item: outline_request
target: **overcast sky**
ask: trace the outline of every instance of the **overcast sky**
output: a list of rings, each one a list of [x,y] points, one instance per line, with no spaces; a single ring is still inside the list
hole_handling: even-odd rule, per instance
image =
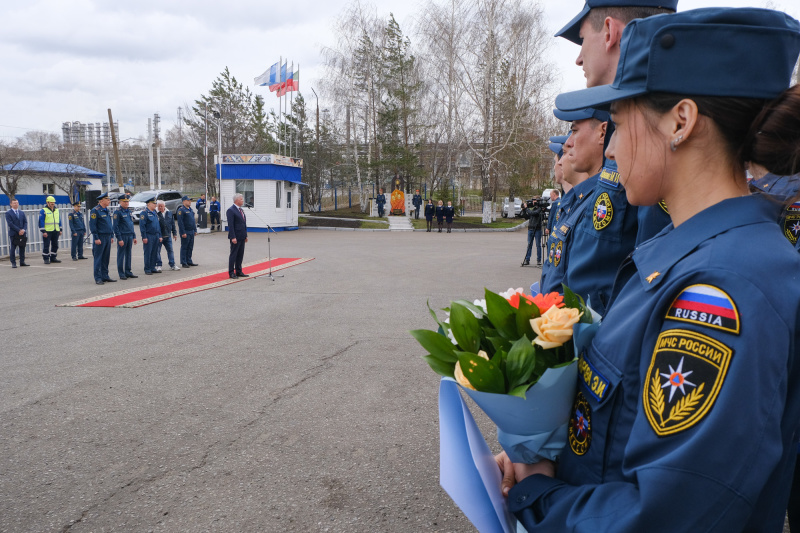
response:
[[[10,141],[32,129],[60,133],[64,121],[107,122],[107,108],[111,108],[122,139],[146,135],[148,117],[160,112],[164,131],[176,124],[177,108],[193,102],[200,94],[207,93],[212,82],[226,66],[237,79],[265,96],[268,108],[278,101],[265,87],[252,87],[253,79],[282,56],[301,66],[301,90],[308,101],[313,99],[310,89],[322,73],[320,47],[334,44],[333,23],[352,0],[226,0],[137,0],[131,3],[114,0],[30,0],[26,2],[2,1],[0,7],[0,141]],[[573,64],[579,48],[563,39],[553,38],[552,54],[560,69],[562,91],[579,89],[585,85],[581,69]],[[768,6],[781,9],[798,18],[800,11],[797,0],[680,0],[679,10],[713,6]],[[393,13],[407,36],[423,2],[416,0],[375,0],[371,3],[381,17]],[[544,6],[551,35],[578,13],[585,0],[539,0]]]

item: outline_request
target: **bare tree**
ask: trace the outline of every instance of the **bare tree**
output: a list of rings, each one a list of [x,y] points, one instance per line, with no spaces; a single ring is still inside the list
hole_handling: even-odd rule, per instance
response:
[[[33,174],[28,170],[27,159],[27,152],[20,148],[2,143],[0,143],[0,190],[11,199],[15,198],[21,185],[23,184],[25,179],[29,178]]]

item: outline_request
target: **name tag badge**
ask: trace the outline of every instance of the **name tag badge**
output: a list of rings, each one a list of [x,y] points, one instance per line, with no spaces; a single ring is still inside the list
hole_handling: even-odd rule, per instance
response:
[[[619,182],[620,176],[618,171],[609,169],[604,167],[601,172],[599,179],[600,182],[605,184],[616,189],[619,187]]]

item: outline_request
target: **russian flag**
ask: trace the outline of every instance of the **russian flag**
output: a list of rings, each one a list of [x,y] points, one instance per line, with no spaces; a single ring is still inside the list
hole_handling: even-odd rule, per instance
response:
[[[601,220],[605,218],[607,213],[607,208],[605,204],[599,204],[596,211],[597,219]]]
[[[673,303],[667,315],[672,318],[709,325],[738,332],[739,326],[738,312],[733,301],[724,291],[709,285],[693,285],[683,290]]]

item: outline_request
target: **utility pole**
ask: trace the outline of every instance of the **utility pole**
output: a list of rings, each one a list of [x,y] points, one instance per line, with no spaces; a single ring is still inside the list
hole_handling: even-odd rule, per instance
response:
[[[117,177],[117,181],[119,188],[120,193],[124,192],[123,180],[121,172],[121,169],[118,146],[114,124],[112,116],[112,111],[108,107],[109,125],[111,132],[112,143],[113,147],[115,160]]]
[[[179,189],[182,193],[184,189],[183,176],[182,169],[183,171],[183,158],[182,151],[183,153],[182,130],[182,107],[178,107],[178,141],[178,145],[181,152],[179,152],[179,167],[178,171],[179,177]]]
[[[148,118],[148,143],[149,165],[149,187],[151,190],[155,190],[154,171],[153,137],[152,124],[152,119]]]
[[[157,188],[160,190],[162,187],[161,173],[160,134],[160,117],[157,112],[154,116],[154,133],[157,157]]]

